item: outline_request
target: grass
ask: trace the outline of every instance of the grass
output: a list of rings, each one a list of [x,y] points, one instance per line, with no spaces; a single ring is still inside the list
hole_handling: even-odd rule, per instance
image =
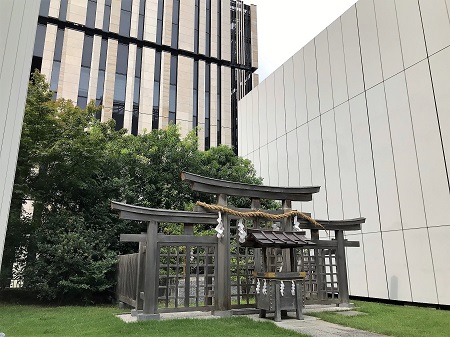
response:
[[[396,337],[415,337],[421,336],[446,337],[450,336],[450,311],[406,306],[390,305],[378,303],[355,301],[356,310],[369,314],[350,317],[334,313],[326,312],[311,314],[324,320],[346,326]]]
[[[238,317],[204,320],[188,319],[165,321],[150,321],[126,324],[114,316],[119,310],[114,307],[77,307],[73,306],[55,307],[4,304],[0,304],[0,332],[6,333],[6,337],[47,337],[51,336],[64,337],[85,337],[89,336],[96,337],[106,336],[110,337],[139,336],[152,337],[156,336],[173,337],[181,336],[186,337],[205,337],[216,336],[227,337],[244,336],[273,337],[297,337],[304,336],[297,333],[279,328],[270,322],[257,322],[245,317]]]
[[[296,337],[305,336],[279,328],[270,322],[256,322],[245,317],[237,317],[207,320],[197,320],[189,319],[166,321],[151,321],[126,324],[113,315],[120,312],[116,307],[80,307],[72,306],[56,307],[4,304],[0,303],[0,332],[6,333],[6,337],[72,337],[102,336],[115,337],[132,336],[207,337],[220,335],[220,337],[250,336],[267,337]],[[330,322],[387,335],[401,337],[405,336],[412,337],[421,336],[448,337],[450,330],[450,311],[436,310],[425,308],[391,305],[368,302],[355,301],[357,310],[368,314],[351,317],[343,316],[336,313],[325,312],[312,314],[317,317]]]

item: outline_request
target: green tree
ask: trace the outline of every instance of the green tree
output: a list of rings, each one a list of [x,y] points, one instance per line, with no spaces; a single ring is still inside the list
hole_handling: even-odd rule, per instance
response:
[[[129,232],[139,232],[145,229],[145,224],[120,220],[110,209],[110,200],[117,200],[144,206],[171,209],[189,209],[196,200],[214,202],[213,197],[192,192],[188,184],[182,182],[180,172],[187,171],[215,178],[255,184],[261,184],[250,161],[237,157],[229,147],[220,146],[205,152],[198,151],[198,140],[193,131],[183,139],[177,127],[172,125],[164,130],[156,130],[136,136],[127,135],[125,130],[115,131],[114,121],[103,123],[94,118],[98,110],[92,101],[84,111],[63,98],[52,103],[52,95],[43,76],[35,72],[29,87],[14,193],[7,235],[7,249],[2,268],[3,280],[10,276],[12,263],[20,257],[26,258],[22,261],[25,288],[35,291],[39,298],[60,303],[75,300],[89,303],[112,297],[115,280],[116,255],[130,252],[134,245],[119,243],[119,234]],[[32,217],[23,213],[22,206],[25,200],[32,200],[34,208]],[[232,202],[238,206],[249,206],[250,201],[236,198]],[[177,226],[169,226],[165,230],[176,231]]]

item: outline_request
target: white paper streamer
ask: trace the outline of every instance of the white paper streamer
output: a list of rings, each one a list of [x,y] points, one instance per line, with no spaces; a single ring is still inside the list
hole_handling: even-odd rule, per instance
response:
[[[291,292],[292,296],[295,296],[295,289],[296,291],[295,286],[295,282],[293,281],[291,281]]]
[[[281,230],[280,229],[280,228],[278,224],[279,223],[274,222],[272,225],[272,229],[275,231]]]
[[[220,239],[224,237],[224,227],[222,221],[221,213],[220,210],[218,214],[218,218],[217,220],[218,224],[215,228],[215,230],[217,233],[217,237]]]
[[[280,281],[280,292],[281,296],[284,296],[284,292],[285,286],[283,281]]]
[[[297,215],[295,216],[294,217],[294,221],[293,219],[294,224],[293,229],[295,231],[299,231],[301,230],[299,226],[301,224],[298,221]]]
[[[262,293],[265,295],[267,295],[267,284],[265,279],[264,281],[263,287],[262,289]]]
[[[256,288],[255,290],[258,295],[260,292],[260,281],[261,280],[257,279]]]
[[[239,219],[238,226],[237,225],[238,231],[239,241],[240,243],[244,243],[246,240],[247,233],[245,227],[243,223],[243,219]]]

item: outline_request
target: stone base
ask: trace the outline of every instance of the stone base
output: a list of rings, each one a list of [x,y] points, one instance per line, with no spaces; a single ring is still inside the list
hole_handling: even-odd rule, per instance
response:
[[[137,316],[137,320],[139,321],[156,320],[160,320],[160,314],[149,314],[139,313]]]
[[[339,307],[342,308],[353,308],[355,307],[354,303],[340,303],[336,305]]]
[[[143,312],[142,310],[138,310],[135,309],[131,310],[131,316],[135,317],[138,316],[138,315],[143,313]]]
[[[212,311],[212,315],[214,316],[223,317],[231,317],[233,313],[232,312],[231,310],[226,310],[224,311]]]

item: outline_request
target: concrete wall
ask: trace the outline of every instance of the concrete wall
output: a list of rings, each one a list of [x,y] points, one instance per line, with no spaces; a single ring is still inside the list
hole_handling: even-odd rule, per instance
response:
[[[38,13],[40,1],[12,0],[0,0],[0,82],[1,86],[0,93],[0,105],[1,109],[0,116],[0,267],[2,258],[12,190],[18,153],[26,94],[35,36]]]
[[[450,0],[360,0],[278,69],[239,103],[239,154],[252,160],[266,184],[288,186],[321,185],[321,192],[314,196],[314,202],[294,205],[298,209],[310,212],[318,219],[339,219],[363,216],[367,218],[362,231],[346,236],[361,243],[361,248],[347,248],[350,295],[396,300],[450,305],[448,286],[450,270],[447,258],[450,241],[450,187],[449,183],[450,137]]]

